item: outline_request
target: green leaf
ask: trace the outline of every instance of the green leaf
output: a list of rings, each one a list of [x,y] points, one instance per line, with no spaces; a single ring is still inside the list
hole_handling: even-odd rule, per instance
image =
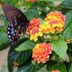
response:
[[[26,6],[26,9],[30,8],[33,3],[32,3],[25,1],[24,5]]]
[[[42,68],[44,65],[45,64],[37,64],[33,65],[32,63],[28,63],[28,61],[26,65],[25,63],[22,67],[19,67],[17,72],[23,72],[21,71],[26,72],[35,72]]]
[[[7,28],[9,24],[9,23],[5,18],[4,22],[4,26]]]
[[[30,59],[31,55],[31,51],[22,51],[24,52],[20,52],[20,54],[16,61],[18,62],[20,66],[24,63],[29,59]]]
[[[26,65],[25,65],[17,69],[19,70],[16,72],[23,72],[21,71],[26,72],[33,72],[34,67],[33,66],[31,63]]]
[[[0,32],[5,32],[6,30],[7,29],[3,26],[0,27]]]
[[[63,34],[64,38],[67,39],[72,39],[72,25],[66,29]],[[72,21],[72,20],[71,19],[71,21]]]
[[[69,72],[72,72],[72,62],[70,68]]]
[[[56,54],[64,60],[68,62],[69,60],[69,58],[66,52],[67,52],[67,44],[63,39],[59,39],[59,40],[52,42],[53,50]]]
[[[47,62],[46,66],[47,64],[47,70],[51,71],[52,70],[60,70],[62,72],[67,72],[67,71],[66,67],[64,63],[58,63],[54,61],[51,61]]]
[[[68,27],[72,24],[69,24],[72,18],[72,11],[68,11],[70,12],[66,13],[65,17],[66,17],[65,27],[64,28]]]
[[[0,50],[2,50],[6,48],[7,48],[8,44],[9,44],[9,40],[6,33],[4,32],[0,32]]]
[[[36,10],[34,9],[28,9],[26,13],[24,14],[26,15],[28,20],[30,20],[36,15],[37,11],[37,8]]]
[[[57,1],[59,2],[60,1],[65,1],[63,0],[40,0],[38,1],[42,1],[46,2],[44,1],[48,2],[46,1],[53,2],[53,3]]]
[[[19,52],[15,51],[15,47],[17,46],[13,47],[15,46],[12,46],[9,51],[8,56],[8,68],[9,72],[13,72],[14,71],[13,66],[14,68],[14,62],[16,62],[20,65],[19,66],[23,65],[26,61],[30,59],[31,53],[31,51],[27,51]]]
[[[61,1],[65,1],[63,0],[49,0],[47,1],[54,2],[59,1],[57,2]]]
[[[59,70],[62,72],[67,72],[67,69],[65,64],[64,63],[60,63],[62,64],[59,64]]]
[[[64,0],[64,2],[60,5],[66,8],[72,9],[72,0]]]
[[[35,71],[38,72],[48,72],[48,71],[45,66],[40,69],[41,70]]]
[[[3,32],[0,32],[0,45],[3,43],[7,42],[8,40],[7,34]]]
[[[63,35],[65,39],[71,39],[72,37],[72,11],[71,11],[67,13],[66,16],[66,23],[64,28],[64,32]]]
[[[47,70],[51,71],[53,69],[58,69],[58,66],[56,61],[48,61],[46,64],[46,66]]]
[[[31,55],[31,50],[27,50],[20,52],[15,51],[15,48],[19,47],[19,46],[25,42],[27,42],[26,44],[29,45],[27,43],[29,42],[30,43],[31,41],[32,44],[30,45],[34,45],[33,44],[32,41],[25,39],[23,40],[22,38],[22,42],[15,44],[17,45],[12,46],[9,52],[8,57],[8,66],[9,72],[13,72],[14,71],[13,68],[14,64],[12,63],[17,62],[19,64],[19,68],[18,68],[17,72],[23,72],[21,71],[26,72],[34,72],[39,69],[42,68],[40,67],[44,65],[45,64],[41,65],[43,64],[39,65],[36,65],[31,63],[32,58]]]
[[[19,57],[20,53],[19,53],[14,50],[10,48],[8,55],[8,70],[9,72],[13,72],[13,71],[14,64],[12,63],[16,62],[17,58]]]
[[[33,41],[29,40],[26,41],[19,46],[14,50],[19,51],[32,50],[34,48],[35,44]]]
[[[25,63],[27,59],[31,56],[31,51],[27,51],[19,52],[15,51],[16,46],[17,47],[22,43],[28,39],[23,39],[21,40],[14,45],[12,45],[9,51],[8,56],[8,68],[9,72],[13,72],[14,62],[17,62],[19,65],[20,66],[24,63]]]

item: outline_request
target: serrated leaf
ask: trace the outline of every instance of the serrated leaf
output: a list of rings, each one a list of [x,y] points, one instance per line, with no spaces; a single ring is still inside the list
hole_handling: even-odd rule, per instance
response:
[[[53,50],[56,54],[64,60],[68,62],[69,60],[69,58],[66,52],[67,52],[67,47],[68,49],[67,44],[63,39],[59,39],[59,40],[52,42]]]
[[[21,51],[32,50],[35,45],[35,43],[33,41],[29,40],[26,41],[19,46],[14,50],[19,51]]]

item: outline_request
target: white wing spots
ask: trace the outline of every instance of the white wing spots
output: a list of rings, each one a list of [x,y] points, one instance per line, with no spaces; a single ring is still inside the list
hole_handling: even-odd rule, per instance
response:
[[[14,28],[12,28],[11,31],[14,31]]]
[[[15,34],[17,31],[18,30],[15,30]]]
[[[17,22],[14,24],[17,25]]]
[[[13,25],[11,18],[9,20],[11,25]]]
[[[21,13],[20,15],[17,17],[21,17]]]
[[[14,34],[14,31],[12,31],[11,34]]]
[[[15,17],[14,15],[14,20],[16,26],[17,24],[16,15]]]
[[[16,19],[16,16],[14,16],[14,19]]]
[[[22,27],[18,26],[18,30],[19,29]]]
[[[10,24],[12,24],[12,21],[10,21]]]
[[[7,29],[10,30],[10,28]]]
[[[12,36],[15,36],[15,32],[13,31],[11,32]]]
[[[10,23],[11,22],[11,18],[9,18]]]
[[[10,34],[8,37],[11,38]]]
[[[7,33],[9,34],[11,32],[8,31]]]
[[[12,39],[9,40],[12,41]]]

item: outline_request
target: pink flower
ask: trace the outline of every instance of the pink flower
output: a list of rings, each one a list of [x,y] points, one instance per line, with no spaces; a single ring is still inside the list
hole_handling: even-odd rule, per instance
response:
[[[39,28],[39,27],[41,20],[40,18],[33,18],[29,23],[28,27],[26,31],[29,33],[30,33],[30,32],[34,27]]]

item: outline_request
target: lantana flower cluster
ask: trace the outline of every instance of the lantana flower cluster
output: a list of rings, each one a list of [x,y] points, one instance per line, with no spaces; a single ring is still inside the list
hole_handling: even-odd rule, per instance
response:
[[[50,29],[51,31],[50,32],[52,32],[53,31],[54,34],[57,30],[59,32],[63,31],[63,28],[65,23],[65,16],[59,11],[50,12],[49,14],[47,14],[47,17],[45,18],[46,22],[45,22],[46,26],[48,24],[50,25]],[[52,29],[52,30],[51,29]]]
[[[48,13],[45,19],[43,20],[42,20],[39,18],[33,18],[29,23],[27,30],[26,30],[30,37],[30,41],[31,40],[37,41],[40,36],[41,38],[41,40],[44,36],[45,35],[53,34],[56,33],[54,34],[59,33],[63,31],[63,29],[65,22],[65,16],[59,11],[56,11]],[[42,42],[44,43],[40,43],[36,45],[33,49],[32,56],[33,60],[38,63],[46,63],[47,60],[48,62],[51,52],[52,54],[52,48],[51,43]]]
[[[63,29],[65,22],[65,16],[59,11],[56,11],[48,13],[43,23],[40,23],[43,21],[39,18],[34,18],[31,20],[27,29],[27,33],[28,32],[30,36],[30,40],[32,40],[37,41],[38,39],[38,37],[40,37],[44,35],[45,34],[55,33],[59,33],[63,31]]]
[[[46,43],[44,42],[39,44],[38,44],[34,47],[32,55],[33,60],[36,62],[37,60],[37,63],[44,63],[49,60],[49,56],[52,52],[52,47],[50,43]]]
[[[30,40],[32,40],[37,41],[39,36],[43,36],[43,33],[38,29],[40,29],[40,25],[41,19],[39,18],[35,19],[37,18],[33,18],[29,23],[29,25],[27,29],[27,33],[30,34]]]

